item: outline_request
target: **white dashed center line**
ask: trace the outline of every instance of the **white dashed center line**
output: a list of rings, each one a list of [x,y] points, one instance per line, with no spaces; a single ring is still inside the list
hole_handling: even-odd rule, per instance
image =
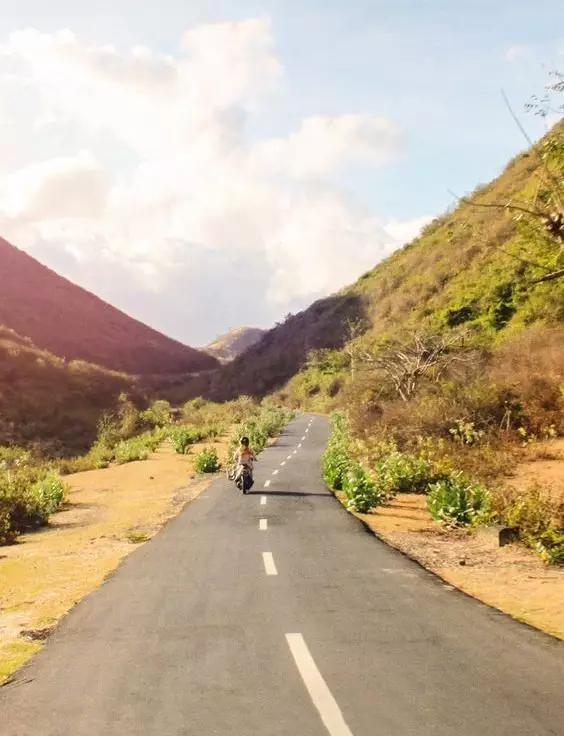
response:
[[[286,637],[289,647],[304,683],[315,706],[330,736],[353,736],[345,721],[339,707],[316,665],[302,635],[298,633],[287,633]]]
[[[291,459],[292,455],[291,457],[291,454],[287,456],[287,460]]]
[[[301,438],[303,442],[306,438],[305,434],[304,436],[301,437],[303,438]]]
[[[268,488],[270,486],[271,482],[271,480],[266,480],[264,484],[264,488]]]
[[[283,461],[279,464],[282,466],[284,466],[286,463],[286,461]]]
[[[297,454],[297,450],[294,450],[293,453],[293,455],[296,455]]]
[[[271,552],[263,552],[262,555],[266,574],[270,576],[278,574],[274,561],[273,556]]]
[[[277,475],[279,471],[278,470],[277,468],[276,470],[274,470],[272,474],[275,475]]]
[[[259,530],[264,531],[262,530],[267,530],[267,519],[263,518],[262,517],[259,521]]]
[[[262,505],[266,505],[267,500],[266,496],[261,496],[261,499],[260,504]]]
[[[297,447],[300,448],[302,447],[302,443],[300,442]]]

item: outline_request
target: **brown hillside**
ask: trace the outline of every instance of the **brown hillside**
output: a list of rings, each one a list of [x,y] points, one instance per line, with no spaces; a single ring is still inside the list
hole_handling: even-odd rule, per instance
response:
[[[270,330],[256,343],[232,362],[210,375],[209,395],[216,399],[230,398],[242,394],[263,395],[280,386],[303,366],[309,353],[315,349],[339,347],[345,342],[347,320],[361,317],[364,311],[363,302],[356,294],[343,293],[319,300],[306,310],[296,315],[291,315],[281,324]]]
[[[13,331],[0,325],[0,445],[15,443],[25,445],[35,442],[41,442],[48,451],[56,454],[81,451],[87,449],[95,439],[97,421],[103,412],[113,409],[120,392],[125,391],[134,398],[140,398],[138,389],[128,376],[80,361],[68,362],[34,346],[29,339],[23,338]]]
[[[321,300],[274,328],[241,356],[211,376],[207,392],[214,398],[229,398],[244,393],[260,396],[279,388],[305,366],[309,352],[319,348],[340,348],[347,340],[350,322],[360,319],[367,341],[376,341],[414,329],[427,329],[440,333],[464,322],[487,343],[498,341],[501,332],[512,333],[536,323],[554,324],[564,319],[564,280],[535,283],[539,276],[559,266],[554,254],[557,250],[541,235],[537,236],[504,207],[511,200],[525,201],[537,192],[545,179],[540,158],[556,150],[555,159],[563,148],[564,123],[559,123],[535,148],[516,157],[495,181],[479,189],[453,211],[438,218],[426,228],[420,236],[334,296]],[[562,162],[558,159],[552,165],[560,177]],[[201,384],[188,387],[191,393],[202,392]],[[304,389],[318,391],[317,378],[312,385]],[[334,386],[335,375],[328,375],[329,385]],[[341,354],[334,358],[342,363],[346,357]],[[341,370],[333,367],[329,373]]]
[[[265,334],[265,330],[258,328],[242,327],[233,329],[219,337],[203,349],[206,352],[224,362],[228,362],[234,359],[243,353],[253,345]]]
[[[0,323],[31,339],[36,346],[68,360],[83,360],[114,370],[135,374],[164,374],[199,371],[214,368],[218,363],[212,356],[184,345],[135,320],[87,291],[55,273],[22,251],[0,238]]]

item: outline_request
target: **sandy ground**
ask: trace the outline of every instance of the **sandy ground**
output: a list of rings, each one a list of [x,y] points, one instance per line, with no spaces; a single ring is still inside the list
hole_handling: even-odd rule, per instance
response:
[[[378,508],[371,514],[357,514],[377,535],[440,576],[447,582],[482,601],[516,618],[561,639],[564,639],[564,567],[547,566],[531,551],[520,544],[511,544],[500,548],[478,536],[462,530],[456,532],[443,530],[435,523],[427,510],[425,496],[414,494],[399,494],[390,504]],[[555,440],[527,454],[539,458],[519,464],[509,482],[520,489],[537,482],[550,490],[555,496],[564,500],[564,440]]]
[[[195,444],[190,455],[177,455],[167,443],[148,460],[70,475],[65,478],[71,489],[64,509],[52,516],[48,527],[19,537],[17,544],[0,548],[0,683],[5,680],[38,649],[50,630],[73,605],[98,586],[123,558],[156,533],[168,519],[177,514],[185,504],[206,488],[213,476],[196,476],[192,468],[192,455],[201,448]],[[225,451],[225,442],[214,443],[221,457]]]

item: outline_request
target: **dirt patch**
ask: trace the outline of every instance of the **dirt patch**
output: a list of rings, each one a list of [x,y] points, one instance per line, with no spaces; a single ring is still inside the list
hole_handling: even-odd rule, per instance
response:
[[[532,485],[537,484],[547,488],[554,497],[564,502],[564,438],[559,438],[551,441],[535,444],[525,449],[524,453],[526,458],[524,462],[518,464],[507,484],[519,489],[524,489]]]
[[[416,560],[451,584],[482,601],[501,610],[519,620],[524,622],[564,640],[564,567],[548,567],[530,550],[518,543],[495,548],[491,543],[468,531],[446,531],[436,524],[427,510],[425,496],[414,494],[399,494],[390,504],[375,509],[371,514],[357,514],[379,537]],[[523,461],[515,466],[508,484],[523,490],[535,483],[547,488],[554,497],[564,501],[564,439],[557,439],[523,448]]]
[[[399,494],[392,502],[376,509],[371,514],[356,514],[377,536],[417,561],[457,588],[521,621],[525,622],[559,638],[564,640],[564,568],[546,566],[534,553],[518,543],[494,548],[489,543],[466,531],[445,531],[435,523],[427,510],[425,496],[414,494]]]
[[[177,514],[185,504],[207,487],[213,477],[196,476],[192,468],[192,457],[202,446],[194,445],[189,456],[177,455],[167,443],[147,460],[69,475],[65,478],[71,489],[63,510],[52,516],[49,526],[18,538],[17,544],[1,548],[0,567],[0,684],[40,648],[43,637],[73,605],[98,586],[123,558],[156,533],[168,519]],[[227,441],[214,442],[220,456],[225,455]]]

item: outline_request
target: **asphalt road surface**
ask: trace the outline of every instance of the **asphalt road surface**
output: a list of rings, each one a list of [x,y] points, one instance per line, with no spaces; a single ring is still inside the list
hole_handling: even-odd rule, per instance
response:
[[[460,594],[369,534],[327,491],[320,478],[320,458],[329,432],[326,419],[302,415],[289,426],[276,445],[262,453],[255,472],[256,486],[244,497],[224,478],[219,479],[151,541],[132,554],[102,586],[71,611],[40,654],[10,684],[0,689],[0,735],[7,736],[346,736],[558,736],[564,735],[564,645]]]

